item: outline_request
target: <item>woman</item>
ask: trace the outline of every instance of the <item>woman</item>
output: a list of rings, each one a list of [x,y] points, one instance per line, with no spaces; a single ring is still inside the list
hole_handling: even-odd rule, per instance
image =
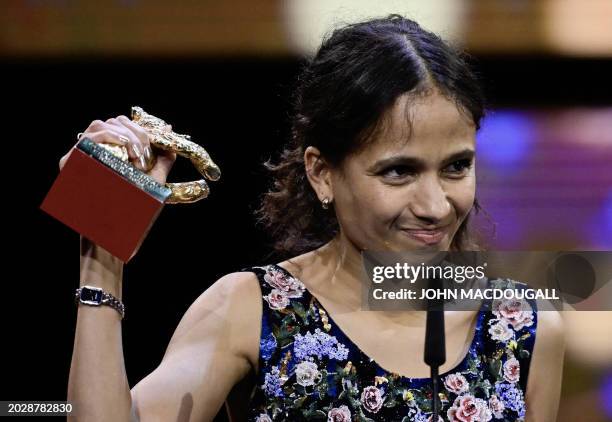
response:
[[[475,135],[485,108],[476,79],[460,55],[433,34],[397,14],[346,26],[333,32],[302,72],[294,100],[293,139],[278,165],[267,164],[275,174],[274,190],[265,195],[258,217],[276,240],[277,249],[294,257],[285,261],[222,276],[192,304],[176,329],[160,366],[130,390],[123,362],[120,317],[109,307],[79,307],[68,398],[82,413],[80,420],[212,420],[225,400],[232,420],[426,421],[431,419],[429,371],[422,358],[425,318],[423,311],[363,312],[360,298],[361,250],[465,250],[477,247],[469,232],[469,215],[479,210],[475,194]],[[490,312],[446,312],[447,361],[440,367],[442,420],[463,421],[513,420],[554,421],[558,404],[564,347],[560,317],[552,312],[539,313],[498,308]],[[145,170],[153,155],[146,133],[124,116],[95,122],[83,133],[97,142],[129,143],[131,162]],[[122,264],[99,247],[83,241],[81,279],[121,298]],[[150,174],[163,183],[176,156],[160,152]]]

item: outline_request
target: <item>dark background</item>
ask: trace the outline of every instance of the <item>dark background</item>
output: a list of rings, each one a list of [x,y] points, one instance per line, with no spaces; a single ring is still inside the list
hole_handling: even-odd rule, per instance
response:
[[[263,265],[274,261],[266,234],[256,228],[252,212],[269,182],[261,163],[276,154],[288,136],[289,96],[301,61],[296,58],[191,59],[65,58],[48,59],[2,59],[0,63],[3,75],[4,143],[4,288],[2,292],[3,369],[0,378],[2,400],[65,400],[76,317],[73,293],[79,282],[78,235],[38,209],[58,171],[58,160],[75,142],[75,137],[94,120],[129,114],[130,106],[137,105],[171,123],[177,132],[191,134],[193,139],[205,147],[222,170],[222,180],[211,184],[211,197],[196,204],[166,206],[136,257],[126,266],[123,297],[127,312],[123,325],[125,358],[131,387],[158,365],[176,325],[190,304],[220,276],[250,265]],[[493,107],[519,105],[543,106],[608,104],[611,95],[608,79],[612,73],[612,59],[576,59],[540,56],[479,56],[475,60]],[[188,180],[198,176],[185,161],[178,161],[169,180]]]

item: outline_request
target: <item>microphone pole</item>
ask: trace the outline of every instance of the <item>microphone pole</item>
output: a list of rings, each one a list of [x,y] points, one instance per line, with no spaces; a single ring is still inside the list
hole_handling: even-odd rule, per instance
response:
[[[446,361],[445,346],[444,309],[444,304],[443,300],[437,298],[435,299],[428,299],[427,308],[427,314],[425,336],[424,359],[425,363],[430,366],[433,393],[432,402],[432,421],[437,422],[440,412],[439,389],[439,367]],[[428,279],[428,289],[441,289],[442,283],[440,279]]]

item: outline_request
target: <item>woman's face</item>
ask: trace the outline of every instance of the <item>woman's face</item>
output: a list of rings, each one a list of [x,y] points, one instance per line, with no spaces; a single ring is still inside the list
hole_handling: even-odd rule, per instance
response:
[[[360,249],[405,251],[410,250],[448,250],[455,234],[473,206],[475,194],[475,127],[470,118],[460,112],[455,104],[436,92],[423,97],[411,98],[406,95],[400,96],[386,117],[386,123],[369,146],[346,159],[340,168],[330,170],[331,186],[334,206],[343,234]],[[411,125],[407,122],[407,111],[410,115]]]

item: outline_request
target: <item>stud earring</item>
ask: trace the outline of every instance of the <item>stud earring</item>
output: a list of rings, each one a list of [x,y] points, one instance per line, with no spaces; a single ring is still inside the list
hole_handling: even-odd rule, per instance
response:
[[[331,202],[329,198],[327,197],[321,201],[321,205],[323,209],[328,209],[329,207],[330,202]]]

